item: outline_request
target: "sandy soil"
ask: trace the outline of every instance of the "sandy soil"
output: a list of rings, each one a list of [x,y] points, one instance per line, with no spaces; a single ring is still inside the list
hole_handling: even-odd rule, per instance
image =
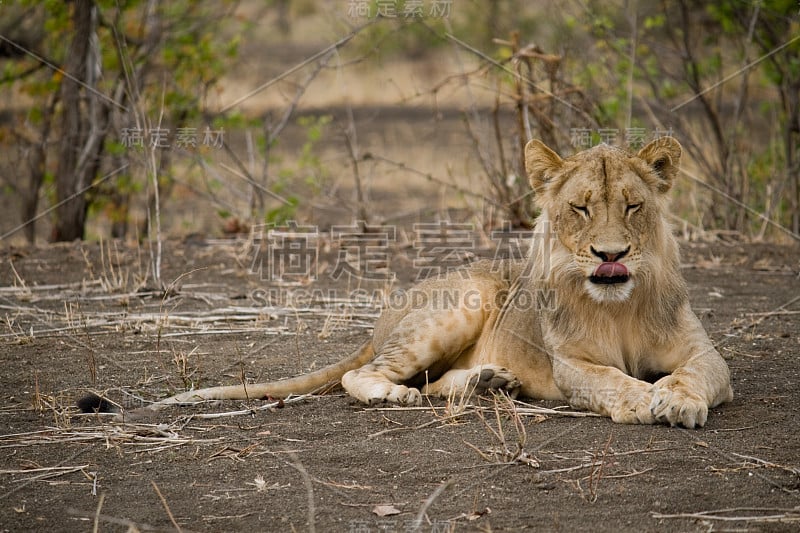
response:
[[[736,400],[713,410],[704,430],[616,425],[607,419],[542,413],[544,408],[562,407],[552,402],[534,402],[514,415],[507,401],[483,399],[462,407],[437,400],[423,410],[364,408],[338,390],[261,411],[262,402],[227,402],[221,405],[172,409],[138,425],[122,425],[77,413],[73,402],[88,390],[103,391],[112,399],[131,405],[196,386],[287,377],[335,361],[367,339],[377,310],[373,306],[331,302],[263,312],[260,292],[275,286],[251,273],[247,245],[241,241],[217,241],[194,244],[166,243],[162,279],[177,280],[166,297],[136,283],[150,257],[145,250],[79,243],[2,251],[0,302],[4,321],[1,340],[0,531],[91,531],[98,523],[100,531],[312,531],[454,531],[722,531],[795,531],[800,517],[800,450],[797,400],[800,396],[800,281],[797,249],[763,245],[682,244],[694,307],[732,368]],[[411,283],[409,250],[396,249],[391,261],[402,286]],[[348,284],[323,277],[309,287],[335,288],[347,294]],[[194,415],[229,412],[249,408],[251,412],[206,420]]]

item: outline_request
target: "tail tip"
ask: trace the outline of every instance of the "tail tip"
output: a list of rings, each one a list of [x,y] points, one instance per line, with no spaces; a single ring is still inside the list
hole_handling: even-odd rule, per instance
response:
[[[92,414],[93,413],[118,413],[119,409],[110,401],[96,394],[92,393],[81,398],[76,401],[76,405],[82,413]]]

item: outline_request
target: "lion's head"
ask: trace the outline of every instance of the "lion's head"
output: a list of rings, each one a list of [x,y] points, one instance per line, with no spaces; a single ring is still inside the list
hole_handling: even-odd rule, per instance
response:
[[[667,207],[667,194],[677,173],[681,152],[680,144],[672,137],[662,137],[644,147],[635,155],[604,144],[563,159],[541,142],[533,139],[525,148],[525,162],[538,207],[542,210],[542,219],[550,224],[557,240],[551,251],[552,264],[559,267],[559,274],[580,285],[596,302],[622,302],[629,299],[635,287],[663,266],[656,263],[677,263],[677,251],[664,215]]]

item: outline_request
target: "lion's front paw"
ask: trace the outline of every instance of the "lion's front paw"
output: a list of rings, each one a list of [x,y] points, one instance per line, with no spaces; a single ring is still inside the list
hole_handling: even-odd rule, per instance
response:
[[[361,369],[346,372],[341,381],[343,387],[349,394],[365,404],[371,405],[386,402],[408,405],[421,405],[422,397],[418,389],[395,383],[376,373],[370,375]]]
[[[611,409],[610,416],[614,422],[626,424],[652,424],[656,421],[650,408],[652,400],[652,396],[648,391],[638,390],[620,396]]]
[[[422,395],[418,389],[409,387],[402,385],[395,385],[387,396],[386,401],[406,405],[417,406],[422,404]]]
[[[704,426],[708,415],[708,407],[705,401],[696,394],[675,390],[668,385],[660,387],[657,383],[653,388],[653,395],[650,407],[651,412],[657,421],[675,426],[679,425],[690,429]]]
[[[365,403],[369,405],[376,405],[384,402],[416,406],[422,404],[422,397],[420,391],[415,388],[411,388],[404,385],[399,385],[387,383],[382,383],[376,386],[370,387],[364,396],[359,398]]]
[[[479,373],[474,375],[470,380],[469,386],[473,389],[476,394],[482,394],[489,390],[504,390],[514,397],[518,392],[521,384],[511,371],[503,367],[491,365],[492,366],[484,366]]]

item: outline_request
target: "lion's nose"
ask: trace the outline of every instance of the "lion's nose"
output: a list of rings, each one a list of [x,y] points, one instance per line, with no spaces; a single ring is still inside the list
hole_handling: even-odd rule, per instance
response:
[[[598,257],[604,262],[615,262],[621,259],[628,254],[630,250],[630,246],[628,246],[624,249],[615,251],[598,250],[591,246],[590,245],[590,249],[593,254]]]

